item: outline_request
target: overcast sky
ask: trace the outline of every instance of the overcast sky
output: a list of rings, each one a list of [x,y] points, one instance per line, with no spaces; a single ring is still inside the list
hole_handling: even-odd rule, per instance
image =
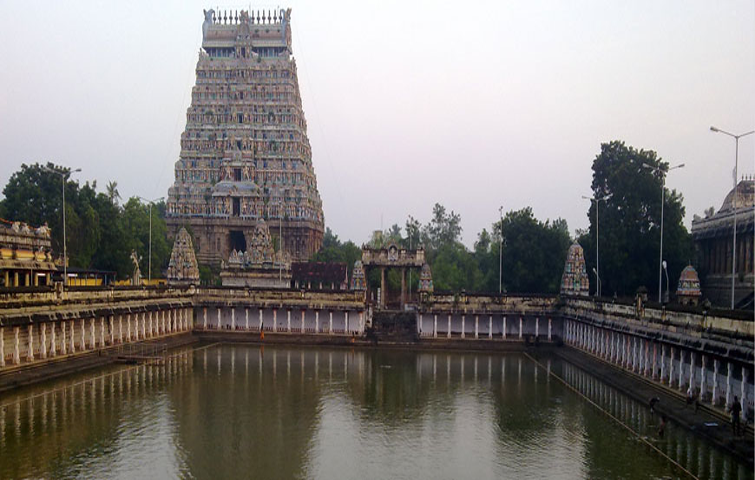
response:
[[[279,4],[292,7],[293,44],[325,222],[343,239],[365,242],[373,229],[404,223],[409,214],[426,223],[436,201],[461,214],[464,242],[471,246],[478,232],[496,220],[500,204],[508,211],[531,205],[538,219],[566,218],[571,230],[588,226],[586,195],[590,194],[591,166],[602,142],[619,139],[634,147],[655,150],[666,162],[687,164],[669,176],[668,185],[684,194],[687,224],[710,205],[719,208],[732,183],[734,139],[708,131],[711,124],[738,134],[755,128],[755,1],[570,1],[412,2],[406,1],[342,2],[317,0]],[[0,185],[22,164],[48,161],[84,169],[76,178],[96,181],[101,191],[109,180],[117,181],[122,196],[161,197],[171,185],[201,41],[202,10],[217,5],[192,1],[50,2],[0,0],[2,59],[0,75]],[[740,174],[755,174],[755,134],[740,141]],[[238,10],[249,5],[220,5]]]

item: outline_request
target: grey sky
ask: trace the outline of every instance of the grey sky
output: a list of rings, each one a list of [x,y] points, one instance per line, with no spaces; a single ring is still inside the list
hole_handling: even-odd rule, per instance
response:
[[[294,47],[317,180],[327,224],[342,238],[364,242],[372,230],[398,222],[402,227],[408,214],[426,223],[436,201],[461,214],[465,244],[471,245],[479,231],[497,219],[499,204],[509,211],[531,205],[538,219],[564,217],[572,230],[588,226],[586,195],[590,193],[591,164],[602,142],[620,138],[635,147],[656,150],[666,161],[688,165],[670,175],[668,185],[684,194],[688,227],[693,214],[720,204],[731,186],[734,157],[734,140],[708,131],[710,124],[737,133],[755,129],[755,1],[623,1],[415,2],[383,0],[372,2],[293,1],[280,7],[291,6]],[[184,0],[109,2],[0,2],[4,23],[0,36],[3,52],[0,84],[0,185],[22,164],[49,161],[83,169],[80,180],[96,179],[101,190],[110,179],[118,182],[121,196],[164,197],[172,181],[201,39],[202,9],[217,5]],[[755,137],[740,141],[740,175],[755,173]],[[220,10],[248,8],[248,4],[225,4]]]

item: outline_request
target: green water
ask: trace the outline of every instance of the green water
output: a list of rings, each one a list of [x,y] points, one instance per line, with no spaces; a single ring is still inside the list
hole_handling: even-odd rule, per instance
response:
[[[0,401],[0,477],[93,478],[356,478],[360,479],[527,478],[686,478],[681,471],[549,374],[547,368],[601,405],[700,478],[754,478],[749,468],[671,423],[662,441],[656,435],[658,420],[643,406],[557,358],[543,360],[543,369],[521,354],[452,353],[241,346],[222,345],[182,351],[162,365],[110,367],[6,395]]]

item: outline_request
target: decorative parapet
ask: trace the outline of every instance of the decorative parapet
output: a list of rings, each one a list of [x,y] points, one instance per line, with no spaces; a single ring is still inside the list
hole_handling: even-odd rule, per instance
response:
[[[421,247],[415,250],[411,250],[397,246],[395,243],[391,243],[385,247],[377,249],[362,247],[362,264],[366,267],[411,267],[422,268],[426,263],[424,249]]]

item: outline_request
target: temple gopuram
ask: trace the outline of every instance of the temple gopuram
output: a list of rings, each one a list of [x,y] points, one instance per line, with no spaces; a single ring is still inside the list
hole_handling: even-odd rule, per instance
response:
[[[259,221],[265,220],[273,237],[283,236],[276,243],[295,260],[307,260],[320,248],[324,231],[322,205],[317,185],[298,82],[296,63],[292,55],[291,9],[261,12],[225,12],[205,11],[202,46],[196,68],[196,80],[186,118],[186,127],[181,136],[180,158],[175,165],[175,181],[169,192],[167,207],[167,224],[172,238],[182,226],[191,226],[198,263],[219,265],[221,261],[232,261],[231,254],[245,251],[249,239]]]

